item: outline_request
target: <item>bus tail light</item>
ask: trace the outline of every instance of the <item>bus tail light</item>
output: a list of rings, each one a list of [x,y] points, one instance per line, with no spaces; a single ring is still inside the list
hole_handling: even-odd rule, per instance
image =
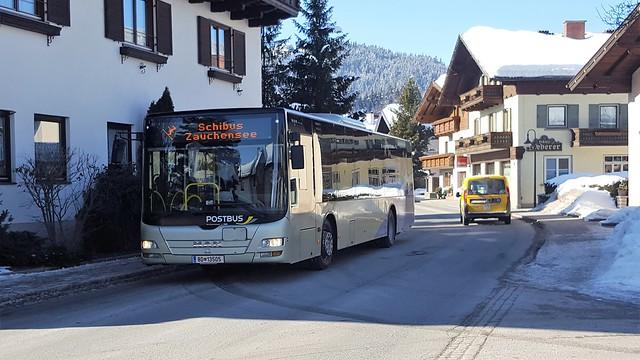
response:
[[[463,193],[463,202],[466,203],[467,203],[468,190],[465,189]]]

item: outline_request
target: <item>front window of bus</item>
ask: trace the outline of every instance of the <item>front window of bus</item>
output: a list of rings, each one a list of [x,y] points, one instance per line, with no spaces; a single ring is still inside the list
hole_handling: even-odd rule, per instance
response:
[[[145,142],[144,223],[158,225],[215,225],[219,223],[264,223],[284,218],[286,201],[283,141],[282,122],[278,120],[278,115],[274,113],[247,115],[211,115],[151,118],[146,122]]]

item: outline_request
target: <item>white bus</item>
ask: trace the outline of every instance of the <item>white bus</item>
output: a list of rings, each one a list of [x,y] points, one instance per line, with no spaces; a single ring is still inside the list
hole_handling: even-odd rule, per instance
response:
[[[413,177],[410,144],[405,140],[369,131],[360,122],[339,116],[322,114],[311,115],[284,109],[231,109],[221,110],[181,112],[151,116],[146,119],[143,152],[143,176],[142,259],[149,264],[293,263],[308,260],[314,268],[322,269],[330,265],[337,250],[376,239],[383,247],[393,246],[397,234],[410,228],[414,220]]]

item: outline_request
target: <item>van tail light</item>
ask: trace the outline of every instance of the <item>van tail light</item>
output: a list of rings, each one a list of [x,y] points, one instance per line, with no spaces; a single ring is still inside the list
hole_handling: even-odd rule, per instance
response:
[[[467,203],[467,200],[468,190],[464,190],[463,195],[463,202],[466,203]]]
[[[510,188],[508,187],[506,187],[506,193],[507,197],[510,197]]]

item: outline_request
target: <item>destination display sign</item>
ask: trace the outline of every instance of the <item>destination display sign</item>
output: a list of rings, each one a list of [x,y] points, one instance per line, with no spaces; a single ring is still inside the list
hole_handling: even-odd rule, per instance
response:
[[[525,147],[525,151],[534,151],[538,152],[549,151],[562,151],[562,142],[556,140],[545,135],[542,135],[539,139],[535,139],[531,144]]]

